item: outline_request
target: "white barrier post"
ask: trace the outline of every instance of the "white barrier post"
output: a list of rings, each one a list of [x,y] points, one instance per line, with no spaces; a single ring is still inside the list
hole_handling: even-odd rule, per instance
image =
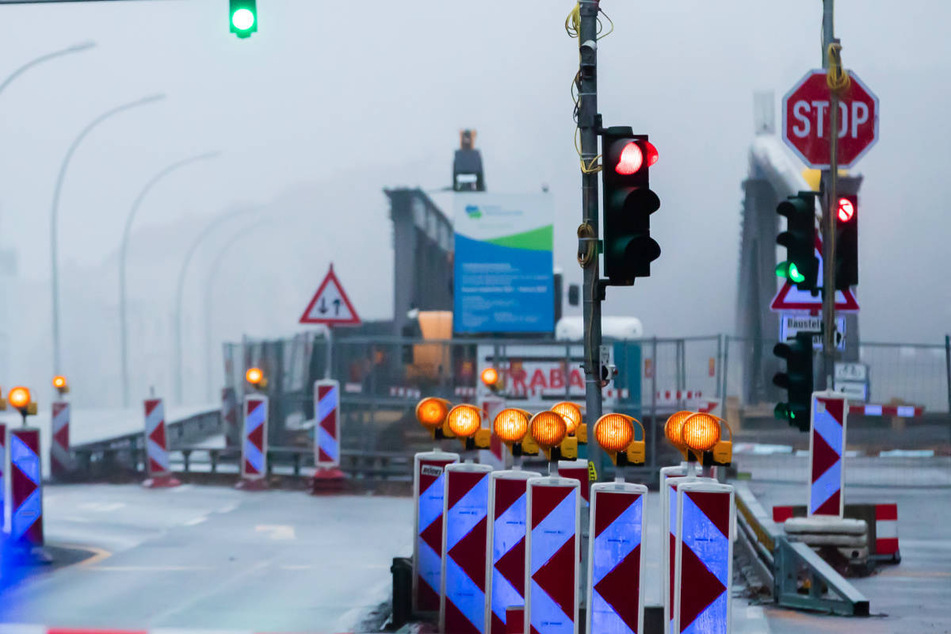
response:
[[[646,486],[621,482],[595,484],[591,488],[591,498],[588,565],[586,633],[591,634],[615,634],[628,632],[643,633],[645,560],[642,544],[646,531],[646,502],[648,491]]]
[[[147,479],[143,482],[143,486],[150,488],[162,488],[178,486],[181,482],[173,477],[170,468],[164,404],[162,399],[146,399],[144,402],[145,420],[146,464]]]
[[[480,464],[449,464],[445,468],[445,493],[443,511],[442,551],[439,630],[446,633],[484,632],[486,616],[485,581],[487,571],[489,483],[492,466]]]
[[[672,609],[672,631],[676,634],[687,632],[702,632],[710,634],[729,634],[732,630],[731,616],[733,543],[735,539],[735,496],[733,487],[704,479],[688,479],[679,483],[677,490],[677,516],[675,556],[674,599]]]
[[[523,633],[554,634],[578,633],[579,598],[578,591],[580,548],[580,484],[578,480],[550,476],[528,480],[528,528],[526,540],[525,610]]]
[[[460,454],[438,451],[416,453],[414,457],[414,534],[412,598],[413,613],[434,614],[439,612],[441,582],[443,518],[445,491],[445,466],[458,462]]]

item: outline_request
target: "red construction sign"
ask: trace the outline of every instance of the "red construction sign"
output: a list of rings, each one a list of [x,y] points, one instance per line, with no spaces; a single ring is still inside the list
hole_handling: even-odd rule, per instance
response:
[[[826,82],[826,71],[821,69],[808,71],[784,97],[782,107],[783,139],[806,164],[815,169],[828,169],[830,165],[830,90]],[[838,165],[841,169],[851,167],[878,140],[879,100],[853,72],[849,71],[850,85],[839,99]]]
[[[818,295],[812,295],[810,291],[800,290],[791,282],[787,279],[770,304],[770,311],[777,312],[807,311],[813,314],[818,314],[822,309],[821,287]],[[835,310],[839,312],[858,312],[860,308],[851,289],[836,291]],[[821,283],[823,276],[822,240],[817,237],[815,251],[818,262],[817,280]]]
[[[337,325],[358,325],[362,322],[335,274],[332,263],[329,271],[324,279],[299,320],[300,324],[322,324],[330,326]]]

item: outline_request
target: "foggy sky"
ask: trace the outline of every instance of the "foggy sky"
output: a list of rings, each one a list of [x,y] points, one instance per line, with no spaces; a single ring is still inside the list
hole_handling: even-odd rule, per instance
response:
[[[49,211],[55,177],[66,149],[79,130],[102,111],[155,92],[166,92],[167,100],[125,113],[100,126],[81,146],[67,175],[60,211],[61,270],[106,271],[112,269],[125,217],[142,184],[166,164],[195,153],[220,149],[222,157],[181,170],[153,191],[139,212],[135,244],[156,240],[150,276],[130,277],[137,298],[162,289],[161,302],[171,311],[171,290],[185,248],[212,215],[237,206],[291,207],[300,213],[266,231],[273,263],[247,269],[245,248],[229,253],[224,280],[240,286],[254,309],[244,315],[239,307],[215,318],[215,329],[230,336],[292,333],[300,313],[332,259],[365,318],[387,318],[392,312],[391,228],[381,187],[407,185],[435,189],[449,184],[459,128],[476,128],[490,192],[523,192],[549,184],[556,204],[556,261],[570,282],[580,282],[573,233],[580,220],[580,174],[572,140],[570,83],[577,66],[577,41],[567,37],[562,24],[572,2],[499,0],[331,3],[314,0],[258,0],[260,31],[244,41],[227,32],[227,0],[171,0],[82,4],[0,6],[0,79],[37,55],[93,38],[99,46],[31,69],[0,95],[0,246],[18,248],[21,278],[49,315]],[[609,289],[605,314],[638,316],[649,336],[733,332],[742,194],[753,130],[752,95],[757,90],[775,90],[777,101],[807,69],[820,66],[821,1],[604,0],[601,7],[615,20],[615,33],[600,42],[600,108],[606,125],[629,125],[650,135],[660,154],[651,182],[663,205],[652,218],[652,233],[664,252],[649,277],[630,289]],[[836,26],[845,61],[880,98],[880,142],[862,160],[859,299],[864,340],[938,342],[951,328],[951,293],[945,278],[950,221],[943,204],[950,158],[951,47],[947,37],[951,5],[935,1],[838,0]],[[110,340],[116,334],[96,320],[78,325]],[[361,245],[373,252],[368,266],[357,257]],[[116,280],[103,280],[104,295],[112,294]],[[49,324],[35,326],[38,347]],[[277,302],[268,284],[282,287]],[[204,253],[195,271],[209,264]]]

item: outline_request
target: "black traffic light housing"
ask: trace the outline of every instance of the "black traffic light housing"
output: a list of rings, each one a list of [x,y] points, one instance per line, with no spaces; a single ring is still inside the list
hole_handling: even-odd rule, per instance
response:
[[[787,218],[787,230],[778,234],[776,242],[787,249],[787,259],[776,267],[776,274],[786,278],[799,289],[810,291],[814,294],[818,291],[818,259],[815,254],[816,240],[815,201],[818,194],[814,192],[802,191],[782,202],[777,207],[776,212]]]
[[[845,290],[858,283],[858,199],[856,195],[840,195],[836,211],[835,276],[835,290]]]
[[[602,221],[603,249],[603,270],[607,285],[632,285],[637,277],[650,277],[650,263],[661,255],[660,245],[650,237],[650,215],[660,207],[659,197],[649,188],[649,168],[657,159],[657,151],[648,139],[648,135],[634,135],[631,127],[617,126],[601,129],[602,155],[603,217]]]
[[[228,16],[230,32],[235,34],[240,38],[248,38],[253,33],[258,31],[258,15],[256,5],[257,0],[229,0],[229,12]],[[246,10],[251,12],[253,20],[248,28],[240,28],[235,22],[235,13],[240,10]]]
[[[817,333],[800,331],[790,343],[777,343],[772,353],[786,361],[786,373],[778,372],[773,376],[773,383],[787,391],[787,401],[778,403],[773,411],[777,419],[784,420],[801,431],[810,431],[810,409],[814,382],[813,367],[813,336]]]

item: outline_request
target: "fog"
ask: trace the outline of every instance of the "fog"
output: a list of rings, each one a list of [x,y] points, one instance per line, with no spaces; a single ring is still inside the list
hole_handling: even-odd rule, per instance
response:
[[[79,403],[105,405],[120,403],[117,252],[128,210],[147,181],[167,164],[210,150],[221,155],[173,173],[148,193],[133,228],[129,272],[133,397],[172,389],[171,343],[175,292],[185,253],[211,220],[222,213],[254,209],[225,222],[200,245],[184,279],[185,400],[208,399],[205,300],[211,298],[212,351],[242,336],[281,336],[300,331],[296,322],[331,262],[363,319],[385,319],[392,314],[392,233],[382,187],[407,185],[432,190],[448,186],[460,128],[476,128],[490,192],[525,192],[549,186],[556,204],[556,261],[570,282],[580,282],[573,233],[580,220],[580,172],[574,148],[569,87],[578,64],[577,45],[562,27],[571,2],[498,0],[332,3],[313,0],[258,0],[259,31],[245,41],[228,32],[227,0],[169,0],[0,6],[0,80],[38,55],[91,39],[97,47],[50,61],[27,71],[0,94],[0,250],[16,251],[17,275],[5,278],[0,316],[0,385],[30,384],[47,403],[52,361],[50,338],[50,210],[56,177],[67,148],[82,128],[109,108],[159,92],[167,98],[110,118],[83,140],[69,168],[62,193],[59,229],[64,368]],[[629,125],[650,135],[661,156],[650,177],[663,206],[652,218],[652,234],[664,250],[651,275],[632,288],[609,289],[605,314],[639,316],[648,335],[689,335],[733,332],[742,196],[753,129],[753,91],[774,90],[778,100],[807,70],[820,65],[821,1],[671,0],[640,2],[603,0],[616,31],[600,42],[599,105],[606,125]],[[859,302],[863,339],[938,343],[951,328],[951,295],[945,276],[950,220],[942,206],[951,142],[951,120],[945,113],[951,94],[950,4],[931,1],[838,0],[835,21],[845,63],[880,97],[880,141],[853,170],[862,174]]]

